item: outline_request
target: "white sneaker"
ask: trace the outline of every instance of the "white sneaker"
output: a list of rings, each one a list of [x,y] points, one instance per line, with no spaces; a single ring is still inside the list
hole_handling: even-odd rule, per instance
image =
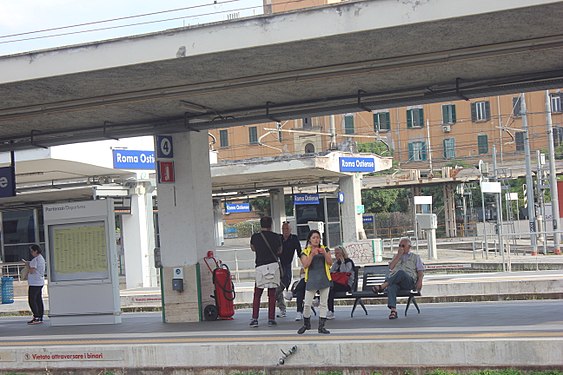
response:
[[[327,316],[326,318],[327,320],[331,320],[335,319],[335,317],[334,312],[330,311],[327,312]]]
[[[301,312],[297,312],[296,314],[295,321],[301,321],[303,318],[303,313]]]
[[[277,315],[278,318],[285,318],[286,316],[286,311],[284,310],[280,310],[278,314]]]

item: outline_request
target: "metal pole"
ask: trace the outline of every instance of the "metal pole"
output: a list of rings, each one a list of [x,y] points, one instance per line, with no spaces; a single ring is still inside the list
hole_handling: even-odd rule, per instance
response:
[[[431,143],[430,130],[430,123],[428,118],[426,123],[427,125],[427,134],[428,152],[429,164],[430,174],[433,175],[432,155]]]
[[[522,127],[524,134],[524,147],[525,155],[526,177],[528,205],[529,226],[532,255],[537,255],[537,249],[536,226],[534,203],[533,180],[532,176],[530,147],[529,136],[530,136],[528,128],[526,104],[524,92],[521,95],[521,105]]]
[[[480,185],[481,192],[482,210],[483,230],[484,240],[484,244],[485,258],[488,259],[488,243],[487,239],[486,220],[485,210],[484,195],[482,188],[482,185]],[[484,173],[484,163],[481,159],[479,162],[479,168],[481,175],[481,182],[485,180]]]
[[[502,235],[503,232],[502,229],[503,222],[502,217],[502,196],[501,198],[502,191],[502,187],[500,192],[496,194],[497,206],[497,231],[499,247],[499,250],[501,254],[502,263],[503,267],[503,271],[506,271],[504,248],[504,245]],[[497,168],[497,160],[496,147],[493,143],[493,168],[494,178],[498,183]]]
[[[487,235],[486,226],[485,211],[484,194],[482,190],[481,189],[482,208],[483,224],[484,244],[485,258],[488,259],[488,246]]]
[[[552,207],[553,236],[554,240],[554,254],[561,254],[560,245],[560,236],[559,232],[560,224],[560,217],[558,195],[557,177],[556,175],[555,160],[554,141],[552,121],[551,110],[551,100],[549,90],[545,90],[546,100],[546,122],[547,126],[549,159],[550,187]]]

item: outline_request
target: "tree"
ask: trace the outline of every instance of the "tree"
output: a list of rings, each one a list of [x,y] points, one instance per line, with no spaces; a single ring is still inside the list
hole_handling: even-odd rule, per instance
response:
[[[408,189],[402,188],[396,189],[378,189],[362,190],[362,200],[366,212],[374,213],[391,212],[406,212],[408,208],[409,193]]]

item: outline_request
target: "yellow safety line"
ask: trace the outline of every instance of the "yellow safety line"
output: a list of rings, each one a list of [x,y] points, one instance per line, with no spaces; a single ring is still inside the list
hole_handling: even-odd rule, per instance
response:
[[[522,338],[547,338],[558,337],[563,338],[563,332],[558,332],[546,331],[544,332],[517,332],[467,333],[463,334],[453,333],[404,334],[382,335],[326,335],[320,336],[304,335],[278,336],[222,337],[187,337],[161,338],[99,339],[59,340],[44,340],[12,341],[0,343],[0,347],[39,345],[90,345],[143,344],[189,343],[227,343],[231,344],[239,342],[265,342],[298,341],[365,341],[373,340],[382,341],[392,340],[435,339],[485,339]]]

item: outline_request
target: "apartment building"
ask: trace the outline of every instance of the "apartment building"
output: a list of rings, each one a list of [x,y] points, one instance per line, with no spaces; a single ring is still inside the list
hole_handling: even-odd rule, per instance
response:
[[[322,152],[337,148],[342,150],[353,149],[356,143],[383,142],[393,150],[394,159],[403,168],[427,169],[430,161],[437,167],[454,163],[476,164],[480,160],[491,161],[494,144],[497,152],[497,161],[507,163],[516,163],[524,160],[523,104],[519,93],[507,95],[386,109],[370,112],[366,111],[329,116],[300,118],[279,123],[268,123],[213,130],[211,132],[216,140],[215,146],[219,160],[232,160],[288,154],[301,154]],[[526,114],[531,150],[547,150],[547,130],[546,95],[545,91],[525,93]],[[551,90],[549,94],[554,132],[554,142],[556,146],[563,142],[563,131],[562,90]]]
[[[466,100],[401,107],[317,117],[306,117],[285,121],[279,124],[274,122],[211,130],[213,148],[218,151],[218,160],[233,160],[289,154],[302,154],[324,152],[332,149],[355,150],[358,143],[382,142],[392,150],[395,161],[404,169],[429,169],[431,160],[433,167],[459,163],[476,164],[481,160],[491,162],[494,144],[497,154],[497,161],[501,163],[517,163],[524,160],[524,141],[522,105],[518,92],[511,95],[495,96]],[[525,98],[531,150],[547,150],[545,91],[526,93]],[[347,0],[264,0],[264,13],[280,13],[343,2]],[[563,141],[563,117],[560,90],[550,90],[555,146]]]

